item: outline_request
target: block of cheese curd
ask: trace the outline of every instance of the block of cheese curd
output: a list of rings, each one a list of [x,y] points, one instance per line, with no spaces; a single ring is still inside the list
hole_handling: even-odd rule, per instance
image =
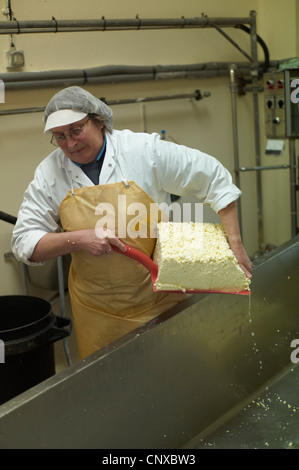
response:
[[[158,276],[156,282],[156,290],[182,291],[197,290],[223,292],[230,292],[249,291],[250,281],[240,267],[228,243],[222,224],[185,222],[160,222],[157,227],[157,239],[153,257],[154,262],[158,265]]]

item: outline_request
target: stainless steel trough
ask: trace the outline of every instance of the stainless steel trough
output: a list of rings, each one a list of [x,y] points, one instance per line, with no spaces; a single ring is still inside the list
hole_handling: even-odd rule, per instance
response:
[[[298,370],[290,358],[293,351],[290,343],[299,337],[299,238],[298,236],[255,262],[251,297],[225,294],[194,295],[178,306],[82,361],[13,399],[0,407],[0,448],[87,448],[110,449],[168,449],[212,447],[226,447],[223,438],[229,424],[239,426],[231,420],[240,419],[244,409],[278,384],[274,381],[287,371],[298,376]],[[299,441],[292,437],[278,441],[284,445],[299,446]],[[299,429],[299,402],[298,413],[293,413]],[[230,440],[226,446],[243,446]],[[290,387],[296,387],[296,382],[288,382]],[[256,441],[252,447],[263,446]]]

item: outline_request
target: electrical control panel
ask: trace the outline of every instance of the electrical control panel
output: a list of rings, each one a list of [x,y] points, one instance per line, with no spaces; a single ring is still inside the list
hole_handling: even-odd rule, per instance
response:
[[[264,74],[264,86],[266,137],[270,139],[299,138],[299,69],[287,69]]]

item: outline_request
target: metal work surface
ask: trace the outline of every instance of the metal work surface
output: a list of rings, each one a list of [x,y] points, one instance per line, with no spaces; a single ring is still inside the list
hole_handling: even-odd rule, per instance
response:
[[[299,367],[293,365],[288,370],[283,373],[281,377],[271,385],[269,384],[264,391],[247,403],[243,410],[234,417],[217,431],[204,438],[200,439],[200,445],[196,448],[204,449],[299,449]]]
[[[230,418],[244,407],[244,403],[252,400],[252,396],[272,381],[275,376],[291,365],[291,340],[299,338],[298,295],[299,273],[299,236],[257,261],[254,267],[250,310],[248,296],[217,294],[192,296],[183,303],[114,343],[8,402],[0,407],[0,448],[89,448],[112,449],[161,449],[196,448],[200,443],[200,437],[205,430],[215,428],[215,424]]]

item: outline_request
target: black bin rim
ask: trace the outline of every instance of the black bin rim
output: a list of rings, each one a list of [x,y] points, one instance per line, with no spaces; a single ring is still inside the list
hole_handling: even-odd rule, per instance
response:
[[[5,296],[0,296],[0,339],[3,341],[11,341],[23,338],[45,329],[47,326],[48,328],[53,321],[53,315],[50,303],[47,301],[38,297],[22,295],[9,295]]]

